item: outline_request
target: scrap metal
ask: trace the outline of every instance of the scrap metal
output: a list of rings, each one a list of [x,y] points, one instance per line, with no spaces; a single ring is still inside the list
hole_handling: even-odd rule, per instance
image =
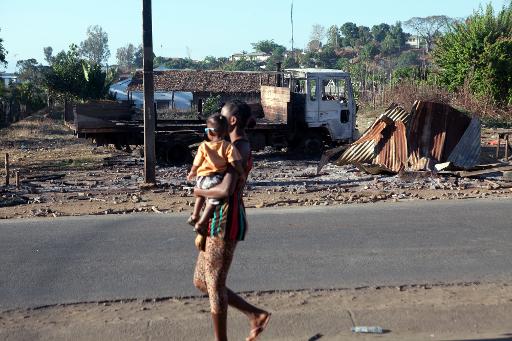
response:
[[[449,162],[454,166],[459,168],[468,169],[476,165],[480,157],[481,147],[481,122],[477,117],[472,118],[448,105],[440,103],[415,101],[412,110],[408,112],[396,105],[392,105],[384,114],[379,117],[365,133],[344,152],[336,162],[337,165],[354,164],[366,171],[373,174],[385,172],[398,173],[405,169],[414,171],[433,170],[435,164]]]

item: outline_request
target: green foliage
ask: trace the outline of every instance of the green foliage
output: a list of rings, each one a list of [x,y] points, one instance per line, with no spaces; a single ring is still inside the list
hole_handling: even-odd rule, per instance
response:
[[[91,99],[101,99],[107,96],[109,87],[112,83],[116,70],[111,68],[109,72],[103,71],[100,65],[95,63],[84,60],[79,57],[78,49],[76,45],[71,45],[68,52],[60,52],[55,58],[50,70],[45,77],[45,81],[46,85],[51,92],[65,97],[72,97],[84,100]]]
[[[382,23],[378,25],[375,25],[371,28],[371,32],[374,40],[379,43],[382,42],[390,30],[390,26],[386,23]]]
[[[87,60],[92,63],[100,65],[105,64],[110,56],[110,52],[108,46],[108,37],[107,33],[103,31],[102,27],[98,25],[89,26],[87,30],[87,38],[80,43],[80,55]]]
[[[278,62],[283,62],[286,49],[284,46],[278,46],[272,51],[271,55],[267,60],[265,66],[266,70],[275,70]]]
[[[363,46],[360,52],[360,56],[362,60],[367,61],[372,60],[379,52],[379,51],[375,44],[370,43]]]
[[[269,40],[263,40],[250,44],[252,45],[254,50],[268,54],[272,54],[275,49],[281,47],[285,48],[282,45],[275,43],[273,39]]]
[[[414,66],[419,66],[421,62],[420,63],[418,52],[413,50],[409,51],[405,51],[399,55],[396,62],[396,66],[399,68]]]
[[[143,48],[142,44],[140,44],[134,53],[134,66],[137,68],[142,68],[143,66]],[[153,53],[153,58],[157,57],[154,54]]]
[[[220,102],[221,98],[220,94],[215,96],[209,96],[205,101],[203,105],[203,115],[205,118],[214,113],[219,111],[220,107]]]
[[[53,63],[53,48],[50,46],[46,47],[44,47],[43,50],[45,57],[46,62],[50,65]]]
[[[134,65],[135,55],[136,49],[134,45],[130,43],[123,47],[118,48],[116,53],[116,57],[118,65],[119,66],[127,70],[131,70],[132,69]]]
[[[331,25],[333,26],[330,26],[327,32],[327,46],[328,46],[335,49],[339,48],[342,43],[342,39],[341,37],[339,28],[335,25]]]
[[[257,61],[250,60],[245,58],[242,58],[224,65],[222,70],[229,71],[261,71],[261,63]]]
[[[348,46],[357,47],[356,43],[359,38],[359,30],[356,24],[351,22],[347,22],[340,27],[340,32],[343,34],[344,38],[344,46]]]
[[[45,107],[46,103],[46,95],[44,90],[31,82],[24,82],[15,85],[15,92],[16,98],[19,102],[21,104],[27,105],[30,111],[36,111]]]
[[[440,68],[439,82],[451,91],[455,91],[463,86],[467,81],[473,93],[479,96],[492,98],[496,103],[511,103],[512,99],[511,93],[512,89],[511,77],[512,63],[512,53],[510,38],[512,34],[512,2],[495,15],[494,11],[491,5],[474,13],[464,22],[455,23],[449,32],[438,40],[436,48],[433,53],[434,61]]]
[[[3,40],[4,39],[0,38],[0,64],[4,64],[2,65],[7,66],[7,64],[6,57],[8,52],[5,49],[3,45]]]

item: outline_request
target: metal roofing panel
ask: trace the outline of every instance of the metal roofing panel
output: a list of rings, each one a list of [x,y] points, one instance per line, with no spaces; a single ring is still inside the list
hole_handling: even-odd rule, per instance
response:
[[[474,167],[479,161],[481,152],[481,123],[479,118],[475,117],[474,116],[459,142],[452,151],[447,160],[459,167],[466,168]]]

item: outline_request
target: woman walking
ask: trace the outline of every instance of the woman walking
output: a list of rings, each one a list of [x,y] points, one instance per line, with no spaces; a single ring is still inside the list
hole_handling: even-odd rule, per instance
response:
[[[250,108],[247,104],[240,101],[233,101],[225,104],[220,113],[227,119],[229,127],[229,135],[231,142],[240,152],[246,173],[245,179],[238,176],[234,170],[228,171],[223,180],[218,186],[207,190],[195,188],[194,195],[225,200],[217,206],[208,229],[205,251],[199,252],[194,275],[194,285],[209,297],[215,336],[217,341],[227,341],[227,309],[229,305],[239,310],[248,317],[251,329],[246,341],[254,341],[265,329],[270,319],[271,314],[250,304],[226,286],[226,281],[228,273],[238,241],[244,240],[247,230],[247,223],[244,204],[242,199],[245,180],[252,167],[252,159],[249,141],[244,130],[251,116]]]

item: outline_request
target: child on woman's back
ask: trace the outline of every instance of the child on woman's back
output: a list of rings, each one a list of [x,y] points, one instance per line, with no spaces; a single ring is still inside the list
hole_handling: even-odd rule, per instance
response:
[[[201,143],[199,147],[191,169],[186,179],[190,181],[197,177],[196,186],[203,189],[208,189],[221,183],[229,164],[233,167],[240,176],[244,176],[244,170],[241,161],[241,157],[238,151],[231,143],[224,140],[228,130],[228,124],[226,118],[217,113],[207,118],[205,131],[209,140]],[[206,233],[207,225],[216,205],[220,203],[218,199],[208,198],[203,214],[200,216],[201,210],[205,202],[205,198],[201,197],[197,197],[195,203],[194,210],[187,222],[195,227],[195,231],[203,235]]]

